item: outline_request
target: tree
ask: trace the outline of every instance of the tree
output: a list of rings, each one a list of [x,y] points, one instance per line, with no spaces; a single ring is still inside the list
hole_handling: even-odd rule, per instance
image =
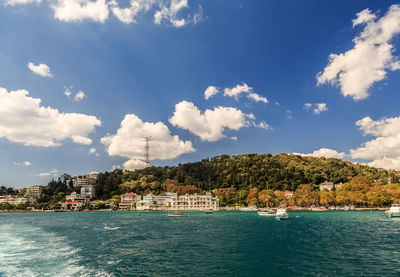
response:
[[[335,200],[335,192],[333,191],[324,190],[319,193],[320,204],[324,206],[334,205],[336,201]]]
[[[248,193],[246,201],[248,205],[254,205],[258,204],[258,190],[255,188],[251,188]]]
[[[299,186],[296,190],[293,195],[293,198],[295,202],[298,206],[307,206],[315,204],[318,204],[318,192],[316,192],[312,186],[308,184],[304,184]]]

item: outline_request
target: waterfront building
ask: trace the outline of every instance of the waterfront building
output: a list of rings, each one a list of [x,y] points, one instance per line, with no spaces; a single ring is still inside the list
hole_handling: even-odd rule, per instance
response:
[[[326,181],[324,182],[319,185],[320,189],[320,191],[322,191],[326,189],[326,190],[330,191],[334,188],[334,184],[332,182],[328,182]]]
[[[153,206],[153,201],[147,200],[140,200],[135,203],[136,205],[136,210],[152,210]]]
[[[76,193],[77,192],[75,192],[71,193],[72,194],[66,196],[66,201],[69,202],[79,202],[83,204],[85,204],[89,202],[89,198]]]
[[[27,197],[16,197],[15,200],[15,204],[28,204],[29,200]]]
[[[153,193],[148,193],[148,194],[143,196],[143,200],[147,200],[153,202],[155,201],[155,195],[151,194]]]
[[[141,196],[135,193],[131,192],[132,193],[128,193],[121,195],[121,200],[119,204],[119,209],[124,210],[132,210],[134,207],[135,202],[139,201],[141,200]]]
[[[154,196],[154,200],[156,208],[158,209],[162,209],[166,208],[166,203],[167,199],[174,198],[172,197],[177,197],[177,193],[174,193],[168,192],[166,193]]]
[[[16,196],[12,195],[3,195],[5,196],[0,196],[0,203],[2,203],[15,204],[16,202]]]
[[[64,210],[69,210],[67,209],[76,210],[74,211],[81,209],[83,205],[81,202],[77,202],[69,201],[70,202],[66,201],[68,202],[61,203],[61,208]]]
[[[177,195],[173,197],[169,198],[165,200],[165,205],[167,209],[172,210],[203,210],[207,209],[218,210],[219,208],[219,201],[217,197],[212,197],[211,193],[207,192],[205,195],[195,194]]]
[[[88,184],[86,185],[81,186],[80,196],[81,195],[83,197],[93,198],[95,195],[95,190],[94,185]]]

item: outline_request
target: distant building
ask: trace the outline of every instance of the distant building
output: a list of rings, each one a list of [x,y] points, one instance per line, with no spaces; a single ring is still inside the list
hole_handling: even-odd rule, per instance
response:
[[[219,210],[219,201],[217,197],[213,197],[209,192],[204,195],[195,194],[177,195],[174,196],[165,200],[165,205],[167,209],[172,210],[201,210],[208,209]]]
[[[121,200],[119,204],[119,209],[126,210],[130,210],[134,209],[135,203],[136,202],[141,200],[141,196],[135,193],[131,192],[132,193],[128,193],[121,195]]]
[[[153,206],[153,201],[149,200],[140,200],[135,203],[136,205],[136,210],[152,210]]]
[[[174,198],[172,197],[177,197],[177,193],[174,193],[168,192],[166,193],[154,196],[153,200],[155,205],[157,208],[158,209],[162,209],[166,208],[166,203],[167,199]]]
[[[293,194],[293,192],[288,190],[287,190],[283,192],[286,199],[288,199],[292,198]]]
[[[335,189],[337,190],[341,188],[342,187],[342,183],[341,182],[338,184],[334,184]]]
[[[15,200],[15,204],[28,204],[29,201],[27,197],[17,197]]]
[[[326,189],[326,190],[330,191],[334,188],[334,184],[332,182],[328,182],[326,181],[324,182],[319,185],[320,189],[320,191],[322,191]]]
[[[40,200],[42,198],[43,186],[35,185],[37,186],[34,186],[27,188],[26,192],[26,196],[29,198],[34,198],[38,200]]]
[[[80,202],[74,202],[71,201],[67,202],[61,203],[61,208],[64,210],[70,209],[71,210],[78,210],[82,208],[83,206],[84,205]]]
[[[4,203],[13,204],[13,206],[16,202],[16,196],[12,195],[3,195],[5,196],[0,196],[0,203]]]
[[[94,185],[89,184],[81,186],[81,190],[80,194],[82,197],[86,197],[93,198],[95,195],[95,190]]]
[[[85,204],[89,202],[89,198],[76,193],[77,192],[75,192],[71,193],[72,194],[66,196],[66,201],[69,202],[79,202],[83,204]]]

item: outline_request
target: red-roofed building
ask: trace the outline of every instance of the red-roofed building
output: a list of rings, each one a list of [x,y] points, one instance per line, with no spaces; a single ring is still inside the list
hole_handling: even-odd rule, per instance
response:
[[[82,202],[73,201],[75,202],[70,201],[72,202],[67,202],[61,203],[61,205],[62,209],[66,210],[68,209],[75,210],[75,211],[80,209],[83,205]]]
[[[128,193],[121,195],[121,201],[119,205],[119,209],[129,209],[127,210],[133,209],[135,205],[133,204],[137,201],[139,201],[141,200],[141,196],[135,193],[131,192],[132,193]]]
[[[293,195],[293,192],[288,190],[287,190],[283,192],[285,196],[286,199],[290,199]]]

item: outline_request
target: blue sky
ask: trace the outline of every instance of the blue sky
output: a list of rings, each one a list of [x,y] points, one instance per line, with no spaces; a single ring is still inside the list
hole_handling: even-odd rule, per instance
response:
[[[144,136],[151,136],[150,153],[153,165],[173,165],[223,154],[260,153],[298,153],[304,155],[335,157],[400,170],[400,137],[399,90],[400,86],[398,54],[400,26],[400,8],[395,1],[339,1],[153,0],[110,1],[101,0],[2,0],[0,7],[0,154],[0,184],[19,187],[35,184],[45,184],[52,178],[64,173],[75,175],[97,171],[108,171],[116,167],[133,169],[143,166]],[[208,87],[217,94],[205,99],[205,92]]]

